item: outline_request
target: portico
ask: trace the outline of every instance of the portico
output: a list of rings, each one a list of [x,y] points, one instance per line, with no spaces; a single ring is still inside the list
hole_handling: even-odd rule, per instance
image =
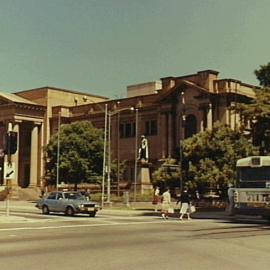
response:
[[[2,139],[0,145],[0,149],[5,150],[5,139],[7,132],[13,131],[17,133],[17,151],[13,154],[9,156],[7,155],[1,158],[1,184],[6,186],[6,176],[4,170],[3,170],[5,162],[11,162],[14,166],[15,171],[13,179],[10,179],[12,186],[16,186],[24,188],[31,187],[35,187],[40,185],[43,172],[42,167],[42,155],[41,150],[43,146],[42,139],[43,129],[44,107],[12,94],[4,94],[0,93],[0,136]]]

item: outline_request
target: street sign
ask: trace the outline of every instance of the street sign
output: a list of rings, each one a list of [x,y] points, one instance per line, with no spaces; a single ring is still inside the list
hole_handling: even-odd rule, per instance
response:
[[[9,179],[14,179],[15,177],[15,163],[13,162],[5,162],[4,165],[4,179],[8,180]]]

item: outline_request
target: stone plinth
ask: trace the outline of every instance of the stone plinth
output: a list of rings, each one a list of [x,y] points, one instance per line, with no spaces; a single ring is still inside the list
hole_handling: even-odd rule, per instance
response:
[[[141,160],[143,161],[139,161],[138,164],[137,177],[136,190],[138,194],[143,194],[147,192],[147,191],[151,191],[153,188],[150,178],[150,165],[147,161]],[[133,191],[135,187],[135,182],[133,185]]]

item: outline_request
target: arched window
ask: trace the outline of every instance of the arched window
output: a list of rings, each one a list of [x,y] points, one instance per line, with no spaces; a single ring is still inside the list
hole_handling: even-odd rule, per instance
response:
[[[188,114],[190,115],[187,115],[185,123],[185,138],[188,138],[192,136],[197,133],[197,121],[196,117],[192,114]]]

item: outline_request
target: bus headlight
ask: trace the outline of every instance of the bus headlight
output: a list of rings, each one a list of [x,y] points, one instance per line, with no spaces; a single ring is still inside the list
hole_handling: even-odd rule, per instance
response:
[[[239,194],[236,190],[234,193],[234,202],[237,203],[239,202]]]

